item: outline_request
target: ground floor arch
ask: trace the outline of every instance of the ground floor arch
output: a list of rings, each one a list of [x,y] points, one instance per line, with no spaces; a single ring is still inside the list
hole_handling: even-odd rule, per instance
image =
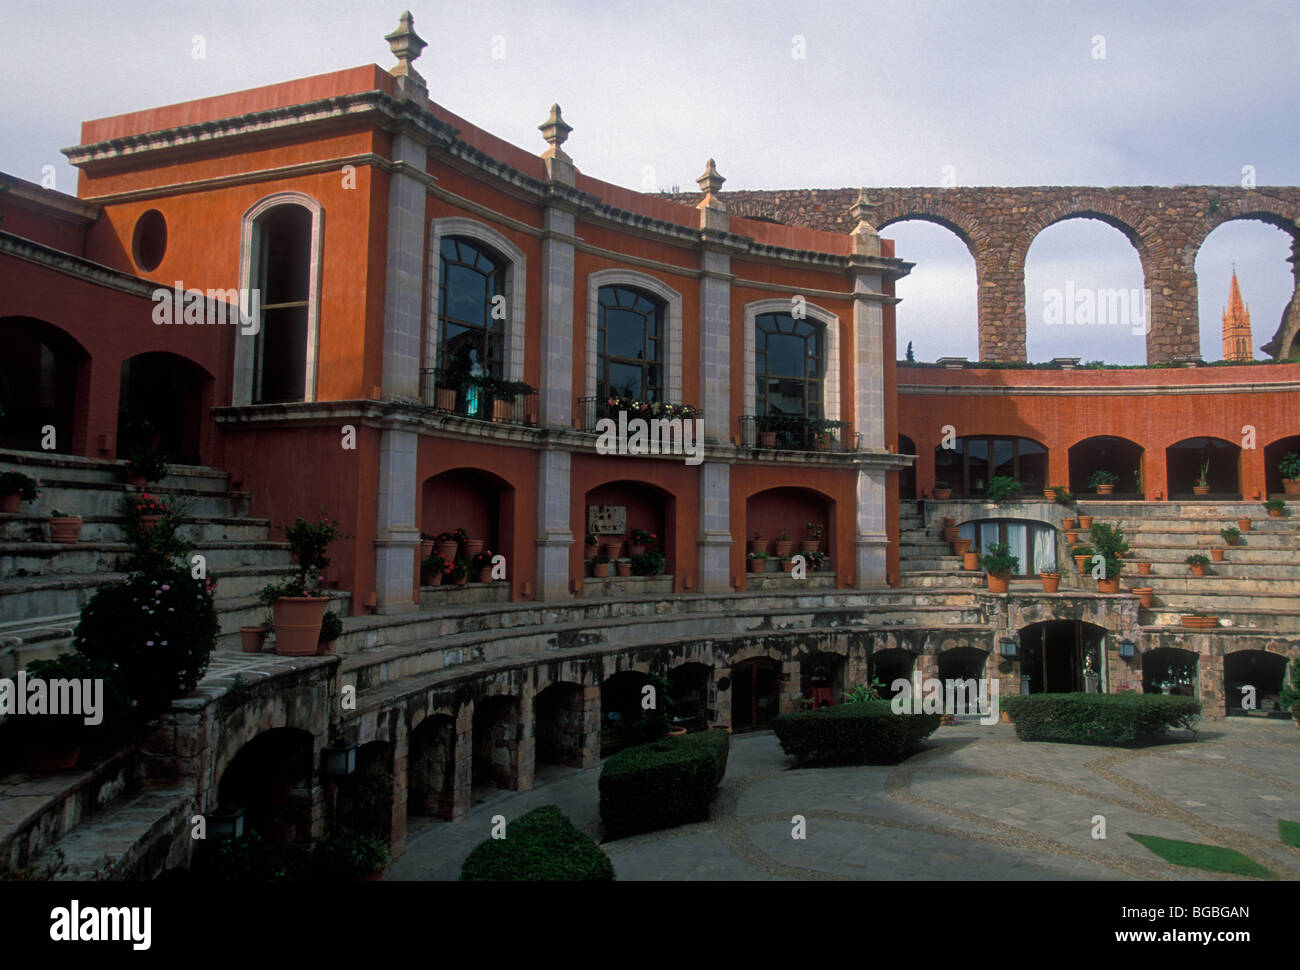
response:
[[[1286,684],[1288,660],[1285,656],[1258,649],[1247,649],[1225,653],[1223,664],[1224,696],[1228,716],[1252,713],[1290,717],[1290,709],[1284,707],[1280,696]],[[1253,709],[1246,707],[1246,698],[1253,696]],[[1242,690],[1249,687],[1254,691]]]
[[[519,698],[502,694],[482,698],[476,703],[473,719],[472,756],[472,776],[475,787],[493,787],[512,790],[519,788],[520,746],[522,735],[522,725]]]
[[[1283,477],[1278,464],[1290,453],[1300,454],[1300,434],[1281,438],[1265,446],[1264,450],[1265,476],[1265,488],[1268,495],[1279,495],[1284,493]],[[1300,423],[1300,416],[1296,419]]]
[[[1102,689],[1101,675],[1103,662],[1102,647],[1107,631],[1104,627],[1079,620],[1050,620],[1026,626],[1018,632],[1018,654],[1020,658],[1022,691],[1028,693],[1055,693],[1096,692]]]
[[[584,746],[586,742],[586,712],[583,687],[577,683],[559,682],[550,685],[536,695],[534,701],[535,723],[535,757],[539,764],[578,767],[582,765]]]
[[[1144,693],[1178,694],[1188,696],[1198,695],[1199,675],[1199,659],[1196,653],[1182,648],[1162,647],[1142,653],[1142,673]]]
[[[778,661],[763,657],[745,660],[733,666],[731,675],[732,703],[732,726],[735,731],[746,731],[768,726],[779,713],[779,699],[781,679],[781,666]]]
[[[407,770],[408,788],[407,813],[412,816],[453,819],[456,807],[457,745],[456,720],[449,715],[436,714],[424,718],[411,733],[408,739],[408,763]]]
[[[669,691],[673,706],[674,726],[685,727],[689,730],[706,728],[710,721],[711,689],[713,681],[713,667],[696,661],[675,666],[669,673]]]
[[[847,662],[843,655],[829,652],[813,652],[802,658],[800,666],[801,696],[810,701],[814,707],[828,706],[841,702],[846,688]]]
[[[894,682],[901,679],[912,681],[917,657],[909,651],[899,648],[890,648],[871,653],[869,660],[869,679],[873,682],[877,680],[883,684],[882,697],[892,698],[895,694],[893,688]]]
[[[217,789],[217,812],[245,809],[245,827],[257,832],[264,841],[278,844],[307,842],[311,840],[315,779],[312,735],[305,731],[288,727],[271,729],[258,734],[240,748],[220,777]]]
[[[986,677],[986,666],[989,655],[988,651],[973,647],[956,647],[939,654],[936,659],[937,676],[940,681],[946,682],[950,680],[980,680]]]
[[[122,361],[116,443],[117,458],[127,460],[135,451],[154,451],[163,454],[169,461],[185,464],[201,464],[201,433],[211,393],[212,376],[199,365],[179,355],[166,352],[146,352]]]
[[[47,428],[54,427],[54,452],[74,451],[76,435],[84,430],[87,415],[90,357],[77,340],[56,325],[28,317],[2,317],[0,323],[0,400],[0,447],[31,451],[48,450],[43,447]]]

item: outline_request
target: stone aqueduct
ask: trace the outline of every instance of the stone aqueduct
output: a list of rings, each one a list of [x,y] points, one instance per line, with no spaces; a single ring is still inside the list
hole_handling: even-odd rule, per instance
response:
[[[1151,324],[1147,339],[1148,364],[1200,354],[1196,256],[1206,237],[1221,224],[1235,220],[1256,220],[1278,227],[1290,235],[1296,290],[1264,352],[1276,358],[1300,356],[1300,187],[1244,188],[1221,186],[1134,187],[950,187],[869,188],[861,190],[875,207],[873,222],[880,231],[903,220],[929,221],[955,232],[974,257],[978,289],[979,359],[1006,362],[1026,360],[1025,259],[1035,236],[1047,227],[1070,218],[1095,218],[1121,231],[1136,248],[1151,297]],[[731,214],[834,232],[849,233],[855,224],[849,210],[860,194],[858,188],[742,191],[720,193]],[[690,205],[699,201],[696,193],[675,193],[668,197]]]

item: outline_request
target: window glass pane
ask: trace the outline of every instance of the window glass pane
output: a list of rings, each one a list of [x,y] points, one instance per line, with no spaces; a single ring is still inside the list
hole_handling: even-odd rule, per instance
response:
[[[645,350],[645,326],[644,317],[626,310],[616,309],[606,309],[606,352],[614,356],[643,359]]]
[[[1000,476],[1015,477],[1014,458],[1014,442],[1000,439],[992,441],[992,462],[993,470],[990,476]]]
[[[1028,531],[1025,524],[1008,523],[1006,528],[1007,536],[1007,541],[1010,547],[1010,553],[1019,558],[1019,568],[1016,575],[1028,575],[1032,566],[1028,548]]]
[[[1042,526],[1033,526],[1034,555],[1034,572],[1056,572],[1056,530],[1050,527]]]
[[[804,343],[801,339],[783,335],[769,335],[767,340],[768,374],[789,376],[802,378],[806,373],[803,359]]]
[[[643,392],[642,381],[642,369],[636,366],[610,361],[608,365],[608,379],[611,394],[641,397]]]
[[[311,213],[300,205],[281,205],[270,209],[258,222],[260,237],[262,276],[259,284],[263,306],[308,300],[311,227]]]
[[[487,316],[487,303],[484,277],[470,268],[452,264],[445,267],[446,273],[446,283],[442,314],[456,320],[481,326],[485,323]]]
[[[307,307],[290,307],[264,311],[259,341],[258,402],[266,402],[303,400],[305,395],[305,362],[307,331]]]

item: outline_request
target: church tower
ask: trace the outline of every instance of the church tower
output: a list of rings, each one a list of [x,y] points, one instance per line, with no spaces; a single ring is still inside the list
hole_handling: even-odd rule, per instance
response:
[[[1249,311],[1243,302],[1234,265],[1231,282],[1228,306],[1223,312],[1222,323],[1223,359],[1231,361],[1249,361],[1253,359],[1253,352],[1251,344],[1251,323]]]

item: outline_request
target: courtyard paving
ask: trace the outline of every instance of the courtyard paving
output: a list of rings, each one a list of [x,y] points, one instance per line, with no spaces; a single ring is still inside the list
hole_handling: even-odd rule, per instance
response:
[[[1129,832],[1229,847],[1246,854],[1285,879],[1300,879],[1300,850],[1281,843],[1276,820],[1300,821],[1300,733],[1292,721],[1230,720],[1205,725],[1195,740],[1189,732],[1174,732],[1167,742],[1137,750],[1019,742],[1011,725],[967,723],[941,727],[921,752],[897,767],[792,768],[771,732],[733,737],[727,772],[709,821],[603,843],[620,880],[881,880],[1226,879],[1230,877],[1170,865],[1127,836]],[[463,858],[489,834],[493,815],[516,818],[539,805],[554,804],[599,842],[598,772],[539,767],[537,786],[526,793],[476,789],[474,809],[459,823],[412,818],[406,851],[387,876],[399,880],[456,880]],[[806,839],[792,839],[792,815],[806,818]],[[1094,816],[1105,816],[1106,839],[1093,839]]]

